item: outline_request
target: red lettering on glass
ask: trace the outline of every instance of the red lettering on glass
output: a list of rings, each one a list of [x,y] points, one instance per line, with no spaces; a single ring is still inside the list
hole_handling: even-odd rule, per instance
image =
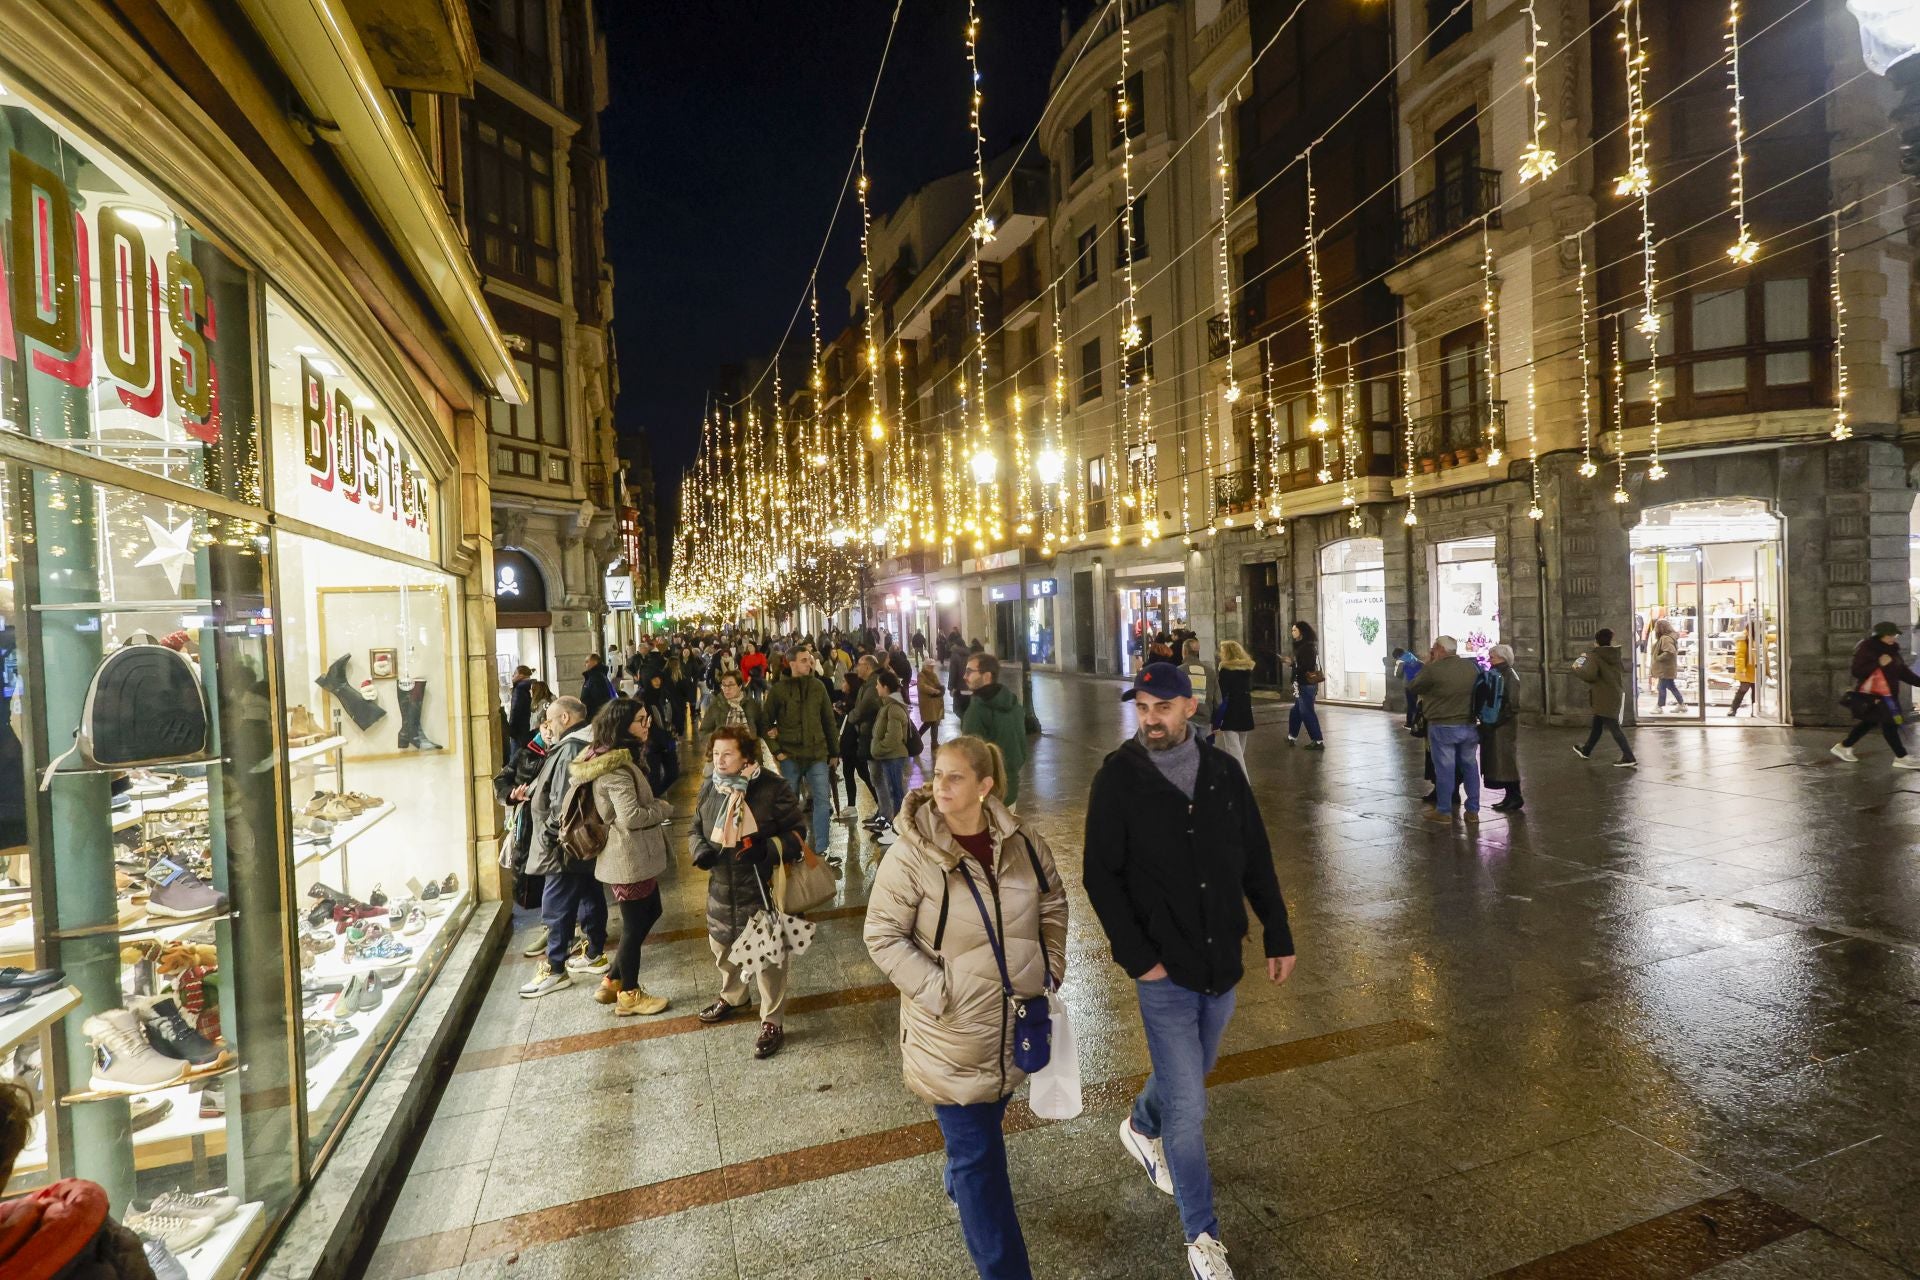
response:
[[[78,389],[87,390],[93,382],[93,358],[91,274],[83,265],[76,271],[79,303],[78,348],[76,355],[70,360],[61,360],[43,352],[34,352],[33,364],[36,369]],[[87,227],[81,215],[75,214],[76,262],[82,264],[89,262],[89,241]],[[52,247],[49,239],[46,263],[51,264]],[[51,280],[49,265],[42,268],[47,280]],[[44,229],[45,217],[43,209],[42,222]]]
[[[17,361],[17,350],[10,302],[11,282],[5,259],[4,244],[0,244],[0,357],[12,361]]]
[[[184,429],[191,438],[210,445],[218,443],[222,432],[218,371],[218,363],[209,351],[208,357],[209,413],[205,422],[195,420],[191,414],[184,415]],[[208,343],[217,342],[217,324],[214,300],[209,296],[205,321],[202,327],[202,334]],[[156,318],[156,349],[158,343]],[[156,375],[156,391],[159,382]],[[156,308],[158,296],[156,291]]]

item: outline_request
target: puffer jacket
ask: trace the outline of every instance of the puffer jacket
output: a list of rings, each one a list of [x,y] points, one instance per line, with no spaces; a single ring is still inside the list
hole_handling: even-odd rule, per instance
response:
[[[1617,645],[1601,646],[1596,645],[1574,663],[1573,674],[1590,685],[1591,715],[1618,720],[1622,714],[1626,684],[1625,672],[1621,648]]]
[[[581,724],[570,731],[551,747],[539,774],[530,787],[531,842],[524,869],[527,874],[538,875],[559,874],[566,870],[564,852],[559,841],[559,829],[570,765],[590,742],[591,725]]]
[[[874,721],[870,752],[870,757],[875,760],[905,759],[909,754],[908,741],[911,731],[910,714],[906,705],[897,695],[883,696]]]
[[[1049,847],[1037,831],[994,798],[986,801],[987,823],[994,840],[992,881],[954,839],[926,789],[908,795],[895,825],[901,836],[882,863],[868,904],[863,935],[871,959],[899,989],[903,1076],[913,1093],[935,1106],[996,1102],[1012,1093],[1024,1076],[1012,1063],[1013,1015],[980,912],[967,885],[971,882],[995,920],[1016,997],[1040,996],[1050,973],[1057,984],[1064,970],[1069,903]]]
[[[0,1274],[11,1280],[155,1280],[139,1235],[111,1218],[106,1192],[98,1184],[78,1179],[63,1179],[23,1197],[0,1204]]]
[[[796,860],[801,856],[806,819],[792,791],[777,772],[763,768],[747,787],[747,803],[759,828],[752,840],[738,849],[722,849],[710,838],[725,807],[725,798],[709,777],[700,790],[690,842],[693,865],[710,872],[706,922],[709,938],[729,948],[753,916],[771,899],[771,877],[775,859]]]
[[[606,884],[631,884],[657,878],[667,869],[669,853],[663,825],[673,810],[669,801],[657,797],[628,749],[620,748],[599,753],[583,752],[569,767],[570,788],[589,784],[596,811],[608,827],[607,845],[594,861],[594,878]]]

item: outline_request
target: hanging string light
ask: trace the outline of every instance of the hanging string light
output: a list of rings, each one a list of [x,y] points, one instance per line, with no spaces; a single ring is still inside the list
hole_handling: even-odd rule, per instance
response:
[[[1230,261],[1229,228],[1231,211],[1230,172],[1226,144],[1226,114],[1228,103],[1224,100],[1216,109],[1216,165],[1220,191],[1217,251],[1217,291],[1222,327],[1228,383],[1222,397],[1230,407],[1240,399],[1240,393],[1234,367],[1234,332]]]
[[[1612,496],[1615,504],[1624,506],[1630,499],[1626,488],[1627,456],[1625,435],[1626,427],[1626,378],[1621,332],[1625,323],[1624,316],[1617,316],[1612,337],[1612,350],[1614,390],[1612,407],[1614,423],[1614,441],[1616,460],[1616,485]]]
[[[1361,525],[1361,518],[1356,506],[1354,457],[1357,426],[1357,384],[1355,378],[1351,341],[1344,343],[1345,365],[1345,380],[1342,392],[1341,416],[1342,492],[1341,506],[1351,509],[1348,521],[1349,528],[1358,529]]]
[[[1531,477],[1529,519],[1536,521],[1543,519],[1544,512],[1541,503],[1541,492],[1536,411],[1535,374],[1530,367],[1527,385],[1527,428]]]
[[[1731,180],[1731,201],[1738,233],[1736,241],[1726,249],[1727,256],[1736,264],[1749,265],[1756,259],[1759,247],[1752,237],[1746,220],[1744,182],[1744,111],[1740,77],[1739,0],[1729,0],[1727,51],[1731,97],[1730,113],[1733,145]]]
[[[885,442],[887,435],[880,404],[883,368],[875,327],[876,319],[871,252],[871,216],[868,200],[869,180],[865,163],[864,134],[862,129],[858,151],[859,172],[856,184],[856,190],[861,219],[861,260],[864,313],[864,357],[868,373],[869,407],[867,430],[868,440],[877,443]]]
[[[1529,94],[1531,138],[1521,154],[1517,167],[1521,184],[1548,177],[1559,168],[1556,153],[1541,144],[1546,125],[1538,82],[1538,51],[1547,46],[1542,38],[1534,0],[1525,0],[1524,10],[1528,29],[1528,50],[1524,60],[1526,71],[1524,82]]]
[[[1588,329],[1588,270],[1584,252],[1584,231],[1575,234],[1578,261],[1577,296],[1579,311],[1579,340],[1581,367],[1581,412],[1582,458],[1578,473],[1584,478],[1592,479],[1597,473],[1597,467],[1593,459],[1593,436],[1591,370],[1591,358]]]
[[[1651,188],[1651,177],[1647,159],[1646,125],[1648,120],[1644,96],[1645,54],[1639,43],[1636,0],[1618,0],[1621,19],[1619,38],[1625,69],[1625,87],[1628,101],[1625,125],[1627,153],[1627,168],[1615,181],[1614,194],[1621,197],[1644,196]]]
[[[1188,473],[1188,430],[1182,425],[1178,430],[1178,461],[1181,491],[1181,523],[1184,545],[1190,549],[1195,545],[1191,512],[1191,478]],[[1210,411],[1203,407],[1203,431],[1208,429],[1210,421]]]
[[[1207,516],[1207,532],[1211,535],[1217,535],[1219,498],[1215,490],[1213,455],[1214,435],[1211,417],[1211,405],[1203,408],[1204,429],[1202,454],[1203,460],[1202,496]]]
[[[1115,453],[1125,467],[1127,489],[1123,499],[1125,507],[1144,519],[1150,515],[1150,499],[1143,484],[1147,471],[1147,414],[1144,409],[1135,421],[1132,411],[1135,351],[1143,345],[1144,333],[1138,321],[1134,255],[1135,197],[1132,172],[1132,106],[1128,89],[1131,53],[1128,4],[1123,0],[1119,9],[1119,64],[1115,95],[1115,125],[1121,139],[1124,204],[1121,212],[1119,234],[1124,290],[1120,319],[1120,420],[1121,446]],[[1118,545],[1118,512],[1116,508],[1112,542]],[[1146,363],[1143,357],[1138,363],[1144,385]],[[1141,466],[1134,466],[1135,448],[1139,450]]]
[[[1834,405],[1833,421],[1829,434],[1836,442],[1852,437],[1846,405],[1848,390],[1848,373],[1844,348],[1846,332],[1846,311],[1840,283],[1842,260],[1840,209],[1832,213],[1830,287],[1833,321],[1833,359]]]
[[[1487,400],[1485,436],[1487,465],[1491,469],[1499,466],[1503,459],[1500,439],[1496,427],[1496,406],[1499,402],[1498,364],[1499,356],[1494,260],[1489,228],[1490,218],[1490,214],[1482,216],[1483,265],[1483,316],[1486,347],[1485,365]]]
[[[1278,491],[1273,476],[1278,473],[1273,461],[1278,423],[1274,409],[1272,384],[1271,336],[1260,342],[1261,376],[1261,401],[1257,409],[1256,428],[1252,434],[1252,472],[1249,485],[1253,502],[1253,526],[1256,532],[1263,529],[1269,504],[1277,501]]]
[[[1412,374],[1414,353],[1410,340],[1400,353],[1402,411],[1407,505],[1402,522],[1409,527],[1419,524],[1415,492],[1416,461],[1412,409],[1414,403]]]
[[[967,462],[973,478],[973,531],[975,552],[984,550],[990,535],[998,536],[988,523],[997,519],[998,500],[997,467],[987,403],[989,375],[982,264],[985,247],[993,240],[995,231],[989,210],[984,156],[985,146],[982,118],[983,97],[978,59],[979,20],[977,0],[969,0],[966,45],[970,79],[969,119],[974,145],[975,217],[972,228],[973,249],[971,261],[972,315],[978,374],[976,390],[978,407],[977,436]],[[963,381],[962,422],[967,422],[966,391]],[[994,491],[990,499],[982,492],[990,486]]]
[[[1313,143],[1305,151],[1305,166],[1307,209],[1306,245],[1310,290],[1308,304],[1309,332],[1312,350],[1313,398],[1314,413],[1309,423],[1310,433],[1323,437],[1329,429],[1326,399],[1325,372],[1325,333],[1322,312],[1322,284],[1317,246],[1316,209],[1317,196],[1313,178],[1312,161]],[[1322,476],[1326,473],[1323,463]]]

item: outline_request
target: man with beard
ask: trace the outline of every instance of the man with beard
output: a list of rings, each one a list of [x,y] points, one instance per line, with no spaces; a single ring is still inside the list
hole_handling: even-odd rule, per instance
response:
[[[1119,1132],[1123,1145],[1158,1189],[1176,1197],[1184,1231],[1190,1274],[1197,1280],[1232,1280],[1215,1210],[1205,1142],[1206,1082],[1233,1011],[1249,900],[1262,923],[1269,981],[1284,983],[1294,968],[1294,947],[1264,825],[1246,775],[1232,757],[1200,741],[1190,723],[1197,706],[1187,673],[1170,662],[1146,664],[1122,699],[1135,703],[1138,733],[1106,758],[1094,780],[1088,803],[1083,878],[1088,897],[1110,942],[1114,960],[1134,979],[1153,1070]]]

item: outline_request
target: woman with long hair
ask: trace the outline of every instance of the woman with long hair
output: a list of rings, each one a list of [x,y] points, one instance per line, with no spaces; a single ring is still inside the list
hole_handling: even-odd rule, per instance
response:
[[[1233,640],[1224,640],[1219,645],[1219,708],[1216,714],[1216,745],[1239,761],[1245,772],[1245,737],[1254,727],[1252,696],[1254,660],[1242,644]]]
[[[880,866],[867,909],[863,937],[872,960],[899,989],[903,1073],[907,1087],[933,1107],[946,1147],[945,1187],[958,1210],[967,1251],[985,1280],[1032,1280],[1012,1191],[1003,1128],[1006,1106],[1024,1074],[1012,1061],[1016,1003],[1038,999],[1064,975],[1068,898],[1046,841],[1034,827],[1001,803],[1006,771],[997,746],[964,734],[937,749],[932,784],[909,795],[898,818],[899,839]]]
[[[588,786],[595,810],[607,828],[607,843],[594,860],[594,879],[609,886],[621,915],[622,930],[615,956],[594,997],[599,1003],[614,1005],[616,1016],[655,1015],[669,1007],[668,999],[647,994],[638,982],[640,956],[645,937],[663,913],[657,879],[668,868],[669,852],[663,828],[673,806],[652,788],[644,761],[653,726],[644,705],[627,697],[610,701],[594,718],[590,741],[569,766],[569,786]]]
[[[1291,627],[1292,655],[1280,657],[1281,664],[1292,667],[1292,680],[1295,690],[1295,699],[1289,714],[1288,745],[1292,745],[1303,726],[1309,736],[1308,749],[1323,749],[1322,732],[1315,708],[1318,686],[1325,681],[1321,670],[1316,633],[1311,624],[1299,619]]]

